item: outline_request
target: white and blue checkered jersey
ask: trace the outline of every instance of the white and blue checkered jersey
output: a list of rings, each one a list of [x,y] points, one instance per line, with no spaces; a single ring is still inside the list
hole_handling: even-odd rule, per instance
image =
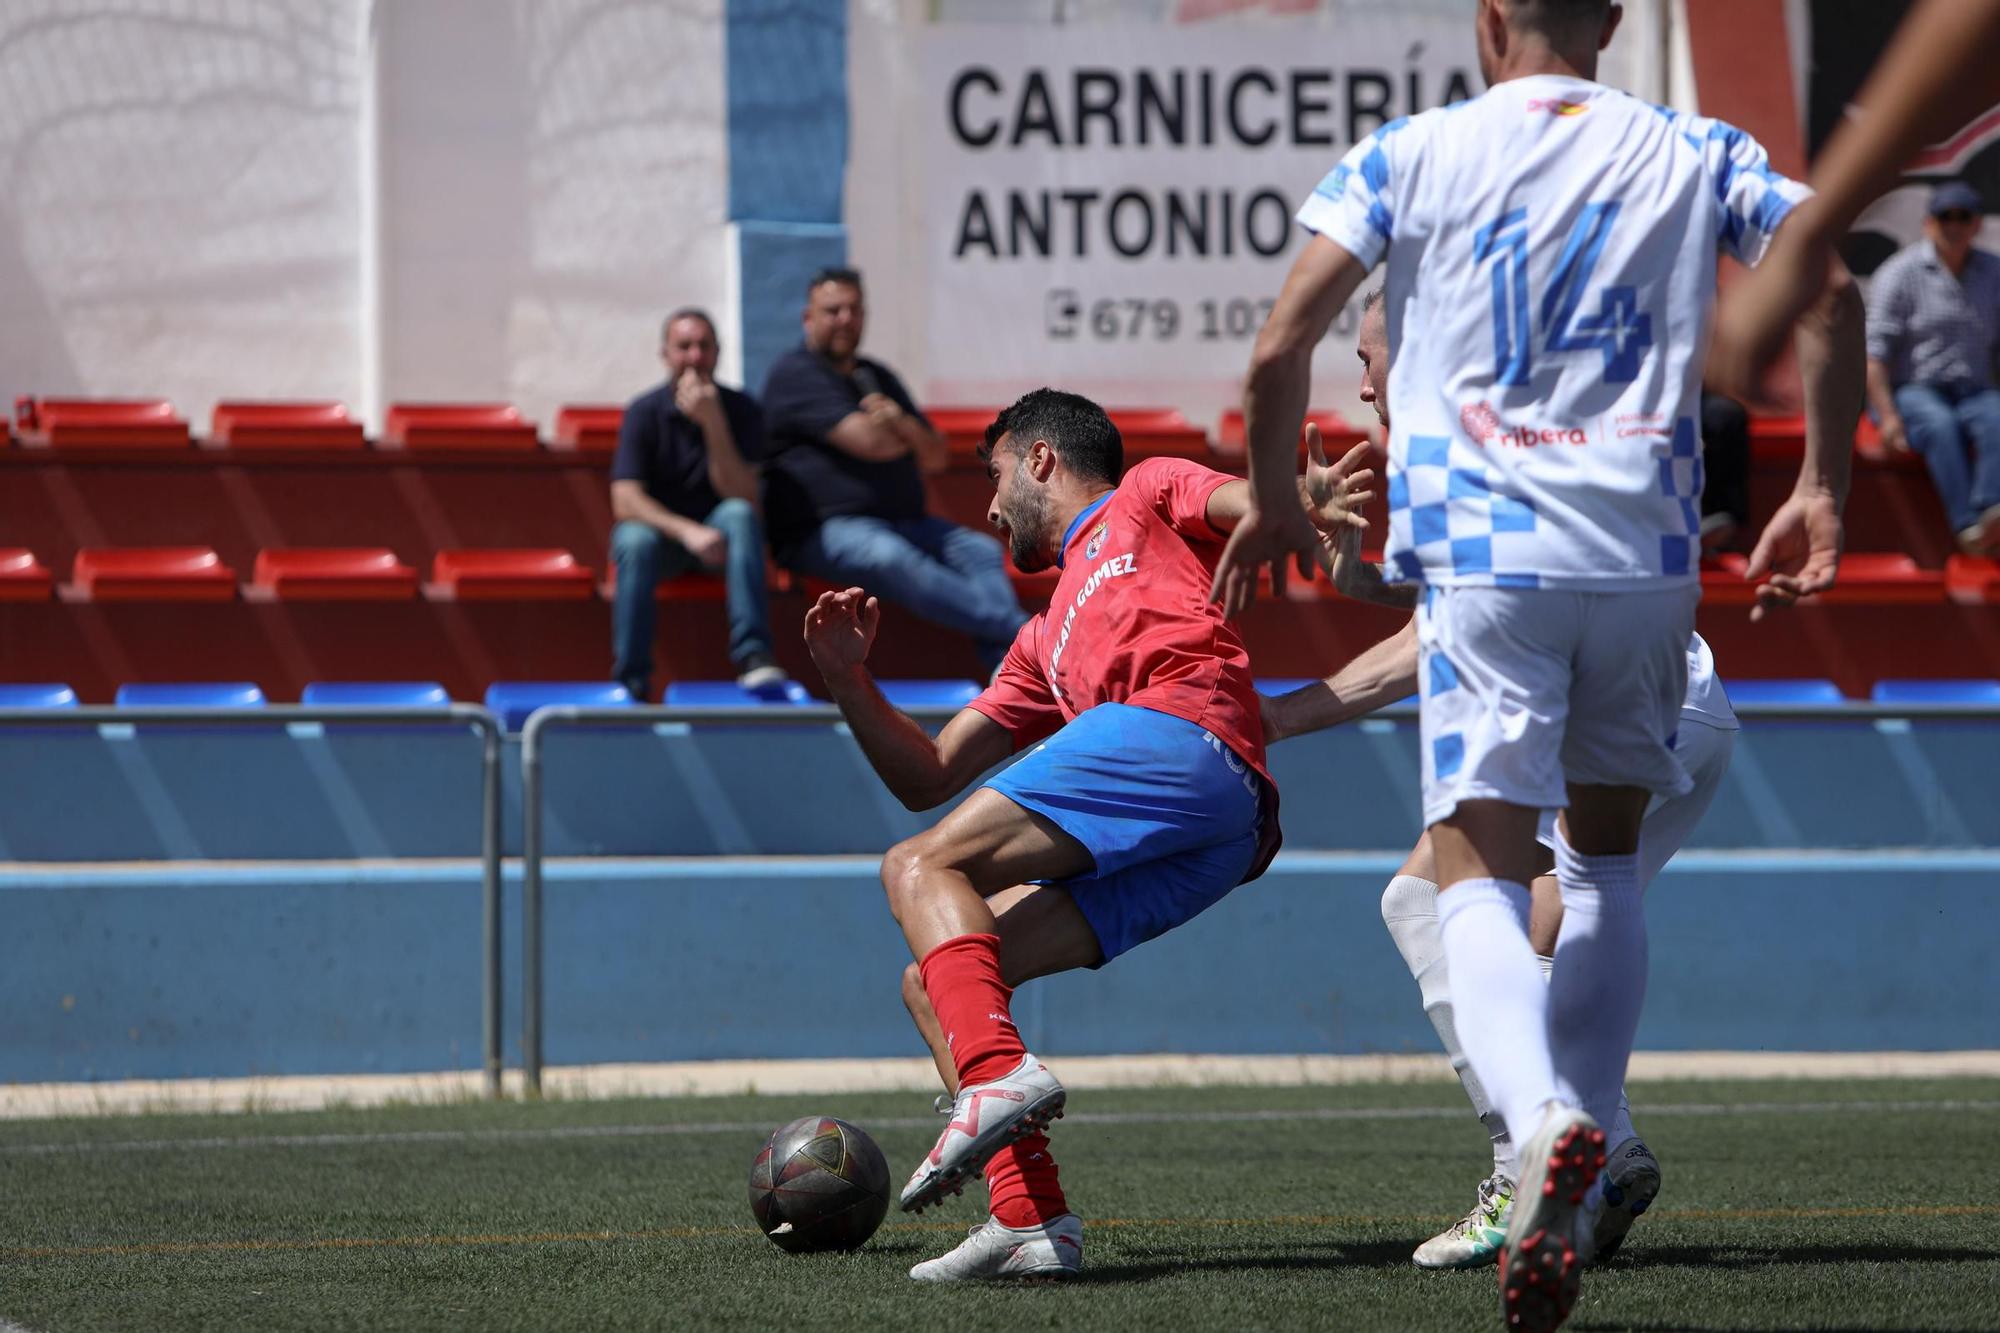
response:
[[[1386,310],[1391,350],[1388,560],[1393,578],[1439,584],[1620,590],[1658,587],[1697,578],[1702,471],[1697,408],[1720,249],[1754,265],[1780,222],[1809,191],[1772,171],[1762,147],[1730,125],[1652,105],[1600,84],[1567,77],[1537,76],[1503,82],[1478,98],[1389,123],[1356,145],[1299,210],[1298,221],[1372,268],[1386,259]]]

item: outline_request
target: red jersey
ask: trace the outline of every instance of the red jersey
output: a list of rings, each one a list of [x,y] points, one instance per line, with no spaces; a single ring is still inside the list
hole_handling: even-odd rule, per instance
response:
[[[1276,787],[1268,772],[1259,707],[1246,646],[1209,596],[1213,573],[1228,537],[1206,520],[1207,501],[1232,478],[1188,460],[1152,457],[1131,468],[1116,489],[1080,513],[1064,537],[1059,562],[1062,573],[1048,609],[1023,625],[990,686],[969,705],[1011,732],[1017,750],[1044,738],[1097,703],[1117,702],[1177,716],[1205,729],[1257,770],[1275,807]],[[1276,843],[1275,808],[1266,814],[1266,841]]]

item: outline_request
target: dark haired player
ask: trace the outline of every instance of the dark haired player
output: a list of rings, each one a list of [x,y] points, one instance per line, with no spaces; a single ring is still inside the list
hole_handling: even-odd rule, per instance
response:
[[[1102,963],[1188,920],[1264,870],[1278,846],[1277,792],[1266,769],[1258,702],[1243,641],[1206,596],[1223,543],[1246,509],[1247,484],[1183,459],[1147,459],[1126,473],[1119,431],[1094,402],[1046,388],[1021,397],[989,426],[982,452],[996,489],[988,518],[1007,535],[1017,568],[1062,570],[1050,607],[1023,626],[989,687],[935,737],[886,702],[864,665],[880,618],[877,602],[858,587],[822,595],[806,616],[805,638],[832,694],[877,773],[908,808],[929,809],[951,798],[1012,752],[1030,751],[979,788],[933,828],[892,848],[882,861],[883,886],[917,963],[905,973],[905,997],[955,1097],[949,1123],[901,1193],[905,1211],[937,1203],[984,1168],[993,1215],[952,1252],[912,1268],[911,1277],[931,1281],[1070,1275],[1081,1265],[1081,1223],[1066,1204],[1044,1130],[1065,1104],[1063,1085],[1026,1049],[1008,1010],[1013,987],[1029,979]]]

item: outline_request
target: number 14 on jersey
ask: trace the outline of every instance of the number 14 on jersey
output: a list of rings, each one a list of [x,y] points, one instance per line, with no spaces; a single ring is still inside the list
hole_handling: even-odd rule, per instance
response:
[[[1654,345],[1650,315],[1638,309],[1635,288],[1623,284],[1596,288],[1597,309],[1580,314],[1594,269],[1621,208],[1617,202],[1588,204],[1572,226],[1539,309],[1542,355],[1601,352],[1606,383],[1629,383],[1636,379],[1645,351]],[[1474,234],[1474,259],[1482,266],[1490,263],[1496,382],[1504,387],[1530,385],[1537,350],[1532,330],[1528,267],[1528,211],[1515,209]]]

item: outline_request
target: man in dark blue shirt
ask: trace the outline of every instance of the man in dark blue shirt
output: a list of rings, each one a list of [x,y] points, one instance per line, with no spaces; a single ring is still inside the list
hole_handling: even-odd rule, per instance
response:
[[[663,328],[661,355],[669,375],[664,383],[633,400],[625,410],[611,476],[611,506],[615,521],[611,553],[617,576],[613,613],[614,676],[640,701],[649,699],[657,582],[699,569],[725,577],[731,656],[745,688],[769,687],[787,679],[773,658],[768,614],[763,530],[757,507],[759,479],[754,465],[765,450],[762,413],[750,396],[714,383],[718,344],[710,317],[696,309],[681,309],[668,316]]]
[[[1001,546],[993,537],[928,514],[921,470],[943,467],[947,446],[892,370],[857,353],[866,320],[860,275],[851,269],[828,269],[811,279],[803,320],[804,342],[771,365],[763,393],[771,439],[766,461],[766,505],[773,546],[781,564],[842,587],[858,585],[886,600],[901,603],[922,617],[971,635],[986,670],[995,668],[1026,617],[1011,584]]]

